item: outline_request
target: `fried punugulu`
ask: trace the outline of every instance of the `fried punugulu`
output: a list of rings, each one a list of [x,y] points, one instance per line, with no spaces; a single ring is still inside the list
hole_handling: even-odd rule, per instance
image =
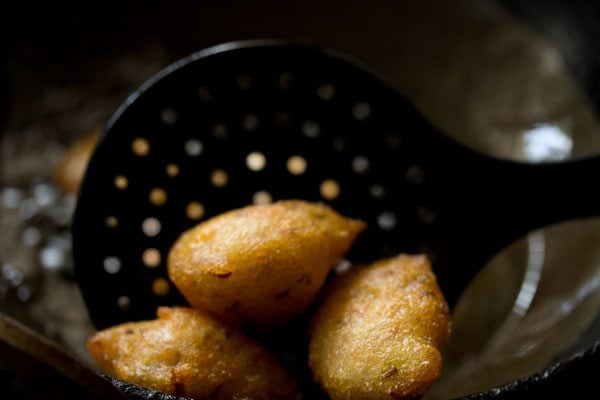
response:
[[[248,324],[259,329],[271,327],[301,313],[306,310],[323,284],[331,267],[350,247],[357,236],[366,226],[363,222],[344,217],[326,205],[296,200],[289,200],[267,205],[249,206],[224,213],[200,224],[184,233],[173,246],[168,257],[168,267],[169,277],[193,307],[208,311],[229,323],[240,325]]]
[[[58,187],[65,193],[77,193],[89,161],[95,148],[101,133],[100,129],[97,129],[92,132],[77,140],[69,147],[56,167],[54,173],[54,180]]]
[[[410,399],[421,396],[439,376],[442,363],[440,351],[450,335],[450,318],[447,304],[441,292],[426,256],[400,255],[394,258],[381,260],[367,267],[357,267],[333,283],[311,323],[311,337],[309,353],[309,363],[315,378],[334,400],[356,399]]]
[[[247,398],[256,399],[295,399],[298,392],[298,384],[276,360],[258,344],[240,333],[228,328],[202,312],[188,308],[178,308],[158,307],[158,320],[127,323],[98,332],[88,340],[88,347],[95,360],[105,372],[120,379],[167,393],[185,396],[196,399],[207,399],[226,400]]]

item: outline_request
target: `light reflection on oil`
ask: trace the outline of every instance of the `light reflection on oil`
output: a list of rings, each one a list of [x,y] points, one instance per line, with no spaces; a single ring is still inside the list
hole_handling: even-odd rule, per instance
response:
[[[558,161],[566,159],[571,153],[573,149],[573,140],[570,134],[564,131],[559,124],[551,123],[541,123],[535,125],[524,133],[522,138],[523,142],[523,150],[525,157],[528,161],[535,162]]]

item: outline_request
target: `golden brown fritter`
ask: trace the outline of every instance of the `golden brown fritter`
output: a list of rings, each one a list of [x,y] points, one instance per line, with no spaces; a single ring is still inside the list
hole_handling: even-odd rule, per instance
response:
[[[82,180],[88,164],[100,136],[100,129],[97,129],[74,142],[65,153],[55,169],[54,174],[55,181],[57,185],[63,192],[70,193],[74,193],[78,191],[80,184]]]
[[[298,392],[298,384],[271,355],[255,342],[241,334],[226,327],[204,313],[188,308],[174,308],[160,307],[157,312],[159,320],[127,323],[98,332],[88,342],[88,347],[94,358],[104,371],[120,379],[163,392],[185,396],[196,399],[213,399],[217,400],[246,399],[264,400],[275,399],[295,399]]]
[[[331,267],[349,248],[356,237],[366,227],[363,222],[343,217],[326,205],[293,200],[266,205],[250,206],[227,212],[202,223],[183,234],[171,249],[168,260],[168,271],[171,279],[192,306],[208,311],[228,322],[238,325],[248,323],[257,328],[266,328],[284,321],[305,311],[321,287]]]
[[[309,364],[316,379],[334,400],[410,399],[421,396],[439,376],[442,362],[439,350],[446,342],[450,332],[450,320],[448,308],[426,256],[401,255],[397,257],[379,261],[368,267],[354,269],[333,284],[312,321]]]

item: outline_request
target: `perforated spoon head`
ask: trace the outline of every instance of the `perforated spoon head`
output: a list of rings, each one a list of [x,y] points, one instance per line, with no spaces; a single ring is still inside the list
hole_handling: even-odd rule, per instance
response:
[[[222,212],[245,205],[293,198],[327,202],[341,213],[368,221],[369,227],[347,258],[353,261],[364,261],[401,252],[427,251],[428,237],[434,217],[428,208],[427,179],[418,154],[411,150],[409,134],[435,131],[408,103],[383,83],[358,67],[338,57],[307,47],[286,46],[274,45],[221,47],[199,53],[170,67],[131,96],[112,120],[90,163],[81,191],[74,223],[75,261],[79,280],[94,322],[101,327],[128,320],[152,318],[158,305],[181,303],[182,298],[167,280],[165,268],[169,248],[182,232],[198,223]]]

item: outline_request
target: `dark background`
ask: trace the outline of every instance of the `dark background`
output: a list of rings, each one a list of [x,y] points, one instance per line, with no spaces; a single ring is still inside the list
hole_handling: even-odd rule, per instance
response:
[[[170,1],[146,0],[83,2],[63,0],[49,2],[28,0],[3,2],[1,16],[3,34],[0,55],[3,60],[1,68],[2,110],[5,118],[13,90],[22,90],[22,86],[36,83],[16,81],[13,76],[7,77],[7,63],[18,59],[36,71],[42,71],[48,80],[66,78],[62,73],[66,70],[73,72],[84,71],[90,64],[123,52],[141,51],[142,47],[153,42],[164,45],[173,60],[214,43],[245,38],[281,36],[312,42],[342,42],[346,32],[353,27],[358,30],[372,31],[369,21],[377,24],[376,15],[390,11],[410,12],[403,2],[375,1],[365,2],[332,0],[326,1],[284,1],[269,0],[247,1]],[[571,1],[549,0],[496,0],[504,7],[539,31],[558,48],[572,72],[597,106],[600,101],[599,74],[600,57],[598,51],[600,5],[598,1],[578,0]],[[431,18],[443,18],[444,14],[436,15],[433,7]],[[351,47],[353,43],[346,43],[345,47]]]
[[[383,75],[399,82],[399,89],[415,94],[414,86],[421,85],[424,98],[435,96],[435,90],[417,79],[415,83],[391,76],[411,71],[411,54],[416,54],[417,63],[438,63],[449,58],[421,50],[454,26],[460,32],[464,21],[477,21],[472,15],[491,12],[484,6],[470,11],[473,1],[432,0],[419,2],[383,0],[361,1],[356,0],[224,1],[108,1],[87,3],[60,0],[51,2],[37,1],[4,1],[0,15],[2,34],[0,77],[0,121],[18,130],[48,111],[40,104],[39,97],[46,88],[75,88],[80,98],[66,96],[65,107],[82,114],[81,102],[98,110],[83,123],[63,127],[77,135],[103,124],[119,103],[143,81],[166,65],[196,50],[221,42],[243,39],[272,37],[285,38],[332,48],[356,57]],[[530,0],[525,2],[513,0],[489,0],[478,4],[497,4],[542,34],[562,55],[565,63],[596,110],[600,110],[600,59],[596,46],[600,33],[597,21],[600,14],[600,4],[595,1]],[[452,136],[459,136],[467,118],[457,109],[447,111],[458,115],[441,115],[448,106],[443,104],[429,116],[444,121],[441,126]],[[485,37],[497,21],[486,16],[449,40],[455,41],[466,35]],[[418,96],[413,99],[419,109],[428,108]],[[469,64],[466,69],[476,79],[482,79]],[[48,130],[55,128],[56,121],[48,116]],[[395,71],[403,63],[409,66],[405,70]],[[429,23],[420,30],[424,15]],[[127,64],[126,59],[139,61],[137,65]],[[470,51],[453,45],[451,50]],[[438,73],[433,66],[431,75]]]

